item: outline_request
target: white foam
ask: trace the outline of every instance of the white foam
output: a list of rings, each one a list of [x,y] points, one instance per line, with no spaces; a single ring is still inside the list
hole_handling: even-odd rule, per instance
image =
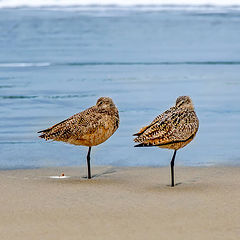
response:
[[[0,3],[0,8],[6,8],[27,7],[41,7],[58,6],[62,7],[73,6],[99,5],[117,5],[121,6],[152,5],[198,5],[203,6],[203,5],[226,6],[231,6],[235,5],[240,6],[240,0],[2,0]]]
[[[0,63],[0,67],[2,68],[9,67],[21,67],[19,68],[28,67],[46,67],[52,65],[49,63],[45,62],[42,62],[38,63]]]
[[[48,178],[57,179],[63,179],[70,178],[70,176],[51,176]]]

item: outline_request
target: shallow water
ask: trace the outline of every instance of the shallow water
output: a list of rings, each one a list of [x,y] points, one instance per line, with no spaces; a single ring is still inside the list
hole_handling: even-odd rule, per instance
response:
[[[176,98],[180,95],[191,95],[200,121],[199,133],[193,142],[178,152],[176,164],[196,166],[220,164],[240,165],[239,133],[240,129],[240,82],[239,78],[240,74],[240,11],[231,9],[223,13],[216,11],[189,11],[165,9],[154,10],[134,8],[111,8],[102,10],[97,7],[90,7],[86,10],[70,8],[37,8],[0,9],[0,148],[1,152],[0,169],[29,168],[52,166],[85,165],[87,149],[57,142],[46,142],[38,138],[37,131],[48,127],[94,104],[99,96],[111,96],[119,109],[121,121],[118,131],[105,143],[93,148],[92,165],[143,166],[161,166],[168,165],[173,151],[154,148],[133,148],[132,134],[159,114],[174,104]]]

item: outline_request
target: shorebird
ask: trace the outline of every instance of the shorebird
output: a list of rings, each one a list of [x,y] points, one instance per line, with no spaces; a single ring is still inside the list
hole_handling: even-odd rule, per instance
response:
[[[97,104],[81,112],[76,114],[61,122],[56,124],[50,128],[37,132],[41,133],[40,138],[47,140],[62,141],[70,144],[87,146],[89,147],[87,157],[88,179],[91,179],[90,155],[91,151],[91,147],[98,145],[106,141],[117,129],[119,125],[119,115],[118,110],[111,98],[107,97],[102,97],[97,100]]]
[[[199,121],[195,112],[193,104],[191,98],[188,96],[181,96],[176,99],[176,105],[172,107],[155,118],[152,123],[140,129],[140,131],[133,136],[137,136],[133,141],[140,143],[134,146],[137,147],[141,147],[156,146],[162,148],[166,148],[174,150],[173,156],[171,162],[171,186],[174,187],[174,163],[176,155],[177,150],[185,146],[192,141],[196,134],[198,130],[199,125]]]

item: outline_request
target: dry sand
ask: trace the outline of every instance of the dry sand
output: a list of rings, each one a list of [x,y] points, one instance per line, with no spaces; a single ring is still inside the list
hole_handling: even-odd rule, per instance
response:
[[[169,187],[170,179],[169,168],[136,168],[95,167],[92,172],[98,175],[91,180],[83,179],[85,168],[73,168],[0,171],[0,239],[45,240],[54,240],[59,239],[70,240],[75,239],[92,240],[105,240],[132,239],[143,240],[159,239],[166,240],[170,239],[179,240],[216,240],[220,239],[229,240],[240,240],[240,167],[206,167],[202,168],[176,167],[176,178],[177,186],[173,188]],[[49,179],[51,175],[60,175],[62,171],[72,178],[64,179]]]

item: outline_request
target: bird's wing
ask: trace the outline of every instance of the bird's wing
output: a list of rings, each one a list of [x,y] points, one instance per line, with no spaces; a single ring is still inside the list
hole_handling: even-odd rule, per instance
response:
[[[157,122],[163,121],[168,117],[169,113],[170,112],[171,112],[173,108],[171,108],[167,110],[163,113],[159,115],[148,125],[141,128],[138,133],[136,133],[132,136],[140,136],[142,134],[148,129],[152,126]]]
[[[101,120],[102,116],[103,115],[99,114],[95,106],[92,107],[82,112],[78,113],[63,121],[45,130],[40,131],[39,133],[42,133],[39,137],[43,138],[47,140],[51,139],[64,141],[64,139],[73,138],[74,138],[74,136],[78,138],[82,136],[87,133],[93,133],[102,122]]]
[[[156,145],[165,144],[171,143],[177,141],[184,141],[188,139],[195,134],[198,128],[198,120],[196,115],[194,111],[184,110],[185,111],[179,110],[173,110],[167,111],[155,119],[151,125],[143,131],[140,135],[134,139],[134,141],[146,144]]]

